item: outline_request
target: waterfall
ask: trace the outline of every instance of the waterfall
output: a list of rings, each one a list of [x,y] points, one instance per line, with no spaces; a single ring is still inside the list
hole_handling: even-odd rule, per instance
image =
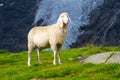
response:
[[[39,6],[36,12],[36,13],[33,25],[37,24],[38,21],[42,20],[42,22],[38,25],[48,25],[56,23],[56,21],[60,13],[64,12],[68,12],[69,15],[71,19],[71,23],[68,26],[68,32],[67,39],[64,45],[64,48],[69,48],[69,45],[72,45],[70,44],[75,43],[78,36],[79,35],[82,33],[83,33],[85,32],[79,29],[81,28],[79,27],[84,26],[89,24],[89,15],[91,11],[95,9],[99,6],[103,4],[104,0],[42,0],[39,4]]]

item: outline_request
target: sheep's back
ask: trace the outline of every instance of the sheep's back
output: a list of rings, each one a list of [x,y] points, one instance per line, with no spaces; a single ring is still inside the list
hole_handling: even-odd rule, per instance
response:
[[[29,34],[31,35],[28,35],[32,37],[31,40],[37,47],[47,47],[49,44],[49,37],[46,27],[45,28],[43,27],[36,27],[32,29]]]

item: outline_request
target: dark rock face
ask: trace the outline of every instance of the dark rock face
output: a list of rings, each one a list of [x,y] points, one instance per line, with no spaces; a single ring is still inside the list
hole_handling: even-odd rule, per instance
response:
[[[28,31],[30,29],[33,22],[34,21],[35,11],[37,7],[37,0],[30,0],[32,1],[28,0],[0,0],[0,49],[5,49],[11,51],[21,51],[27,49],[26,43],[27,41],[27,37],[26,39]]]
[[[15,52],[18,51],[27,50],[27,34],[29,30],[34,26],[32,25],[49,25],[55,23],[58,17],[61,12],[68,12],[71,18],[72,22],[69,24],[68,29],[68,34],[67,39],[64,45],[64,48],[69,48],[80,47],[85,45],[89,43],[93,43],[97,45],[103,45],[108,46],[112,45],[116,46],[120,45],[120,0],[75,0],[77,1],[71,0],[41,0],[43,1],[37,0],[0,0],[0,49],[4,49]],[[38,6],[39,4],[39,8]]]
[[[70,46],[72,47],[76,47],[74,46],[79,45],[78,47],[79,47],[85,44],[89,43],[93,43],[99,45],[112,46],[110,45],[115,46],[119,46],[120,44],[120,1],[118,0],[115,1],[111,0],[105,0],[102,6],[99,7],[93,10],[90,15],[90,24],[82,27],[81,29],[86,31],[85,32],[85,33],[81,35],[79,35],[79,37],[77,39],[76,43],[72,43],[74,44]]]

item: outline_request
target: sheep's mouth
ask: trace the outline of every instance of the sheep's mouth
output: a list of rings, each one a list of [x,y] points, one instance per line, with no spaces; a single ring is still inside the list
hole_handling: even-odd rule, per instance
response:
[[[68,24],[70,22],[69,19],[63,22],[66,24]]]

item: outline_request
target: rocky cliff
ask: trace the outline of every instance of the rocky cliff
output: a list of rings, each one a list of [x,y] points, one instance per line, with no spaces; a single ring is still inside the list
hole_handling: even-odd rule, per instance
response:
[[[15,52],[18,51],[27,50],[27,34],[29,30],[33,27],[37,25],[49,25],[55,23],[57,19],[59,14],[62,12],[68,12],[71,18],[71,22],[68,27],[68,32],[67,39],[64,45],[64,48],[69,48],[80,47],[90,43],[93,43],[97,45],[102,45],[109,46],[111,45],[116,46],[120,45],[120,0],[75,0],[77,1],[71,0],[0,0],[0,49],[4,49]]]
[[[27,49],[27,34],[29,30],[32,26],[31,26],[34,20],[35,12],[37,8],[37,2],[38,4],[37,0],[30,0],[32,1],[26,0],[0,0],[0,49],[3,49],[15,52],[16,51],[28,50]]]

